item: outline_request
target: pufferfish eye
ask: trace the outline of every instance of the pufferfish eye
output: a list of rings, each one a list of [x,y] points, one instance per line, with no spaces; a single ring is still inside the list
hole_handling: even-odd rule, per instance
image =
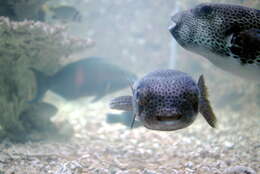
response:
[[[211,14],[213,10],[213,8],[211,6],[207,5],[204,5],[197,7],[194,12],[196,14],[194,15],[201,16],[205,16],[206,14],[206,16]]]
[[[139,90],[137,90],[135,94],[136,99],[139,105],[143,105],[146,104],[147,101],[144,93],[143,93]]]

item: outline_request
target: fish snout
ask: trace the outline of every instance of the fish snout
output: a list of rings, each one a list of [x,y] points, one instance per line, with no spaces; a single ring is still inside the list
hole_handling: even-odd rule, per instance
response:
[[[183,12],[178,12],[172,15],[171,16],[171,24],[168,28],[169,31],[171,32],[175,31],[173,30],[176,29],[177,26],[180,22],[182,18],[182,16],[187,12],[185,11],[181,11]]]
[[[169,27],[168,28],[169,31],[174,38],[178,37],[178,31],[180,27],[181,20],[184,12],[179,12],[177,13],[172,16],[171,17],[171,23]]]

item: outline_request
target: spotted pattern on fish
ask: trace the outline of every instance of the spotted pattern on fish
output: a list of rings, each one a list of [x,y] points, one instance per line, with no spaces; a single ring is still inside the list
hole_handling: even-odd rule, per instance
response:
[[[246,7],[237,5],[227,4],[204,3],[198,5],[192,9],[180,12],[172,16],[172,20],[176,25],[170,27],[169,30],[173,36],[181,46],[188,50],[201,55],[209,59],[214,64],[225,70],[232,72],[238,72],[239,75],[247,73],[250,77],[253,73],[257,80],[260,73],[260,11],[256,9]],[[240,72],[242,67],[246,67],[245,72]],[[233,63],[235,65],[228,66]]]
[[[148,115],[154,114],[159,116],[162,115],[169,115],[173,113],[178,114],[184,113],[191,109],[187,103],[189,101],[196,114],[198,111],[198,104],[199,90],[196,83],[188,77],[185,73],[173,71],[158,71],[149,74],[141,81],[136,86],[136,90],[137,90],[136,94],[142,104],[142,112]]]
[[[215,128],[216,119],[206,95],[201,95],[207,93],[203,78],[203,76],[200,77],[200,84],[198,84],[187,74],[179,71],[171,70],[158,70],[148,74],[133,84],[133,96],[115,98],[111,101],[110,106],[113,109],[127,110],[126,109],[132,108],[134,114],[138,117],[145,127],[149,129],[167,131],[179,129],[189,126],[195,119],[199,111],[200,111],[211,126]],[[203,106],[199,104],[203,104]]]

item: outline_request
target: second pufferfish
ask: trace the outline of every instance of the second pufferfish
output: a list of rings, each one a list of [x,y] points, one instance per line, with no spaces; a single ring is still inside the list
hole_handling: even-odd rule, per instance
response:
[[[133,126],[136,116],[146,128],[154,130],[166,131],[170,131],[184,128],[192,124],[199,111],[203,116],[211,127],[216,127],[217,120],[208,99],[207,89],[202,74],[197,83],[187,74],[179,71],[167,69],[165,70],[159,70],[149,73],[142,78],[136,81],[135,82],[132,87],[133,96],[121,96],[114,99],[110,102],[110,108],[119,110],[132,111],[134,115],[132,126]]]

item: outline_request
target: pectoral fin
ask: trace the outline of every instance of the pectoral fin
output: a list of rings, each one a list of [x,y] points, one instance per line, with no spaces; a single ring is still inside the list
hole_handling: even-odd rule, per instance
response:
[[[109,105],[111,109],[122,110],[127,111],[131,111],[133,110],[132,103],[132,96],[119,96],[121,97],[114,98],[114,99],[110,101]]]
[[[233,55],[237,56],[240,58],[241,64],[247,64],[247,63],[251,64],[255,62],[255,61],[259,61],[258,57],[260,56],[260,46],[259,48],[260,42],[260,29],[252,28],[251,29],[239,32],[232,33],[230,36],[230,48],[229,46],[230,51]]]
[[[217,119],[210,104],[210,100],[209,102],[208,97],[207,87],[206,87],[203,75],[201,75],[199,79],[198,84],[200,91],[200,96],[199,111],[203,116],[211,127],[215,128],[217,123]]]

